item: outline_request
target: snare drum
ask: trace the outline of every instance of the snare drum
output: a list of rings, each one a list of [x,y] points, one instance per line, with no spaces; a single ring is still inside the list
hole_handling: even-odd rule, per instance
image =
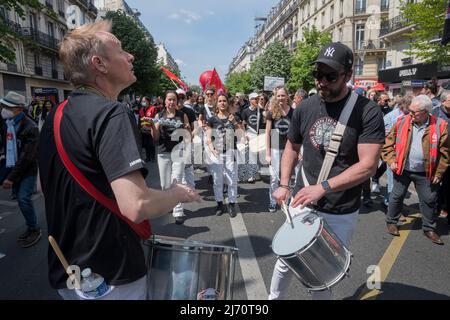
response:
[[[154,237],[144,243],[149,246],[148,273],[148,298],[152,300],[232,300],[236,259],[238,248],[208,244],[187,240],[170,240]]]
[[[318,291],[325,290],[336,284],[348,274],[349,267],[351,262],[352,254],[332,231],[323,218],[313,211],[312,211],[295,216],[292,220],[294,228],[288,223],[283,224],[278,231],[275,236],[272,243],[272,248],[274,252],[289,268],[302,283],[311,291]]]

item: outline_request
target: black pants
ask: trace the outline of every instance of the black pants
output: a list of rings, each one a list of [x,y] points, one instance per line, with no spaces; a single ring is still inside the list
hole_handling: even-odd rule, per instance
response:
[[[143,133],[142,136],[142,143],[146,153],[146,161],[156,160],[155,159],[156,155],[155,153],[155,149],[153,139],[151,135]]]
[[[404,170],[400,176],[394,173],[394,181],[392,193],[390,193],[388,211],[386,217],[386,222],[389,224],[396,224],[398,223],[403,205],[404,198],[411,182],[413,182],[419,199],[419,204],[422,217],[422,229],[425,231],[436,231],[436,225],[437,216],[436,212],[437,196],[438,185],[434,184],[426,177],[425,173],[417,173]]]

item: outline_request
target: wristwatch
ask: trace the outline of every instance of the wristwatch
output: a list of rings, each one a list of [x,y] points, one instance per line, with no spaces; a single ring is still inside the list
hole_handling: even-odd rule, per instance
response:
[[[321,186],[323,187],[326,192],[331,192],[332,190],[328,182],[328,180],[324,180],[326,181],[321,182]]]

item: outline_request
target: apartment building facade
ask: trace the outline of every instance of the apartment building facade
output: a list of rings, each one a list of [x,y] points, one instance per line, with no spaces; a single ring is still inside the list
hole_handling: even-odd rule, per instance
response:
[[[157,56],[157,62],[162,65],[167,67],[172,71],[179,72],[179,67],[177,63],[176,63],[174,59],[168,51],[163,43],[160,43],[156,45],[158,55]]]
[[[7,10],[0,5],[0,15],[7,25],[30,40],[30,44],[19,41],[14,41],[14,47],[16,58],[14,63],[0,63],[0,96],[4,96],[8,91],[16,91],[26,96],[28,102],[35,100],[50,100],[57,103],[65,99],[73,88],[65,76],[63,68],[58,56],[58,44],[68,31],[66,16],[67,8],[71,5],[77,5],[80,9],[80,24],[94,22],[98,12],[92,1],[88,0],[39,0],[42,4],[52,9],[57,14],[56,18],[42,12],[29,7],[25,7],[25,20],[21,19],[16,12]]]
[[[355,68],[354,83],[366,86],[374,86],[378,81],[378,72],[386,67],[387,48],[385,42],[380,38],[381,22],[388,19],[391,0],[282,0],[270,11],[264,24],[257,28],[255,33],[247,43],[251,43],[253,47],[240,51],[230,64],[229,73],[234,72],[239,69],[248,69],[252,60],[244,56],[253,54],[253,59],[263,53],[267,45],[275,41],[281,41],[289,50],[294,51],[296,47],[296,42],[303,39],[304,29],[309,29],[315,26],[317,30],[331,33],[333,41],[339,41],[352,48],[355,53]]]

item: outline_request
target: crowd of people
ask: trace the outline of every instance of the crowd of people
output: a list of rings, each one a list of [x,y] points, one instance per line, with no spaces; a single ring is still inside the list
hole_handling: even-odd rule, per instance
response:
[[[146,291],[146,267],[141,241],[152,233],[148,220],[172,212],[176,225],[185,223],[183,204],[201,200],[195,189],[195,174],[209,173],[216,204],[216,216],[228,213],[232,219],[237,213],[238,183],[253,183],[261,178],[262,168],[268,167],[270,181],[267,187],[267,212],[275,212],[283,202],[290,202],[292,208],[313,209],[324,218],[345,245],[349,243],[356,224],[362,197],[364,206],[372,206],[372,192],[380,192],[380,177],[387,171],[387,192],[385,196],[387,232],[399,237],[398,223],[405,195],[410,183],[414,182],[419,199],[425,236],[435,243],[443,243],[436,231],[437,218],[448,214],[449,156],[448,122],[450,113],[450,91],[439,90],[428,82],[420,93],[391,97],[388,92],[365,91],[348,85],[353,72],[353,51],[339,42],[324,46],[314,64],[315,89],[308,92],[300,87],[292,96],[285,87],[276,87],[272,93],[229,94],[213,87],[206,87],[203,93],[181,90],[167,91],[163,97],[138,97],[128,104],[118,102],[119,93],[136,81],[133,69],[134,56],[122,50],[120,41],[112,34],[110,21],[102,21],[76,29],[66,36],[60,46],[60,56],[70,80],[76,88],[67,100],[56,108],[47,101],[41,111],[25,107],[25,96],[10,91],[0,102],[2,118],[0,181],[4,188],[13,188],[27,225],[27,231],[18,237],[24,248],[37,244],[41,235],[31,197],[36,184],[38,165],[45,202],[48,231],[57,241],[70,264],[91,267],[115,287],[115,298],[142,299]],[[66,275],[55,254],[49,248],[49,276],[51,284],[65,300],[78,298],[66,286]],[[270,299],[282,299],[290,282],[287,266],[278,259],[272,279]],[[147,188],[144,178],[149,175],[147,161],[157,161],[161,190]],[[315,298],[331,298],[327,294],[317,294]]]

